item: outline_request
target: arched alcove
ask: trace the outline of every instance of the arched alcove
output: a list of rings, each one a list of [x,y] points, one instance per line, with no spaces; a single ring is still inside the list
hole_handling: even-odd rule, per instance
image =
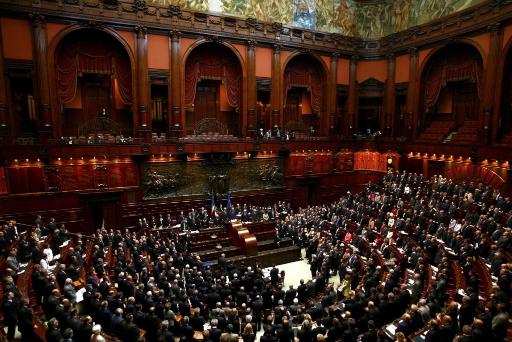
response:
[[[186,134],[194,134],[195,124],[206,118],[215,119],[226,127],[228,133],[236,136],[243,135],[241,130],[242,124],[243,78],[242,65],[237,55],[229,48],[223,44],[212,42],[207,42],[197,46],[188,54],[185,64],[184,85],[185,89],[184,96],[184,104],[186,112]]]
[[[56,89],[61,118],[62,130],[62,136],[78,136],[83,124],[100,117],[106,116],[120,127],[118,131],[108,133],[131,135],[133,130],[132,95],[132,70],[130,57],[124,46],[112,35],[101,30],[83,28],[71,32],[62,37],[55,49],[54,58]]]
[[[479,120],[479,110],[483,84],[483,63],[481,53],[472,45],[463,42],[450,44],[438,50],[430,56],[423,69],[421,81],[421,92],[420,111],[423,115],[423,123],[427,126],[434,121],[448,121],[460,126],[467,122],[474,122]]]
[[[307,134],[320,135],[327,135],[328,130],[327,126],[326,113],[327,94],[326,90],[327,86],[327,79],[324,66],[320,61],[311,55],[305,54],[298,54],[289,59],[285,67],[283,78],[284,103],[283,114],[283,124],[285,128],[296,123],[301,126],[306,126],[311,131]]]

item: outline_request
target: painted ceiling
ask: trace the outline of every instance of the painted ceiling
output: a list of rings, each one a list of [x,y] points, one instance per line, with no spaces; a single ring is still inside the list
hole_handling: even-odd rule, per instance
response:
[[[337,33],[344,35],[366,38],[377,38],[407,29],[413,26],[423,24],[480,3],[486,0],[147,0],[147,2],[166,6],[171,4],[195,11],[214,12],[240,17],[249,17],[266,22],[278,22],[286,25],[319,31]]]

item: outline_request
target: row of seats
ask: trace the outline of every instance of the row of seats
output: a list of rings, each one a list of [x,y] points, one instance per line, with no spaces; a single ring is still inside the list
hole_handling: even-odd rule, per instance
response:
[[[455,125],[455,121],[433,121],[427,129],[422,133],[421,133],[417,140],[418,142],[429,143],[441,143],[448,133],[453,129]]]

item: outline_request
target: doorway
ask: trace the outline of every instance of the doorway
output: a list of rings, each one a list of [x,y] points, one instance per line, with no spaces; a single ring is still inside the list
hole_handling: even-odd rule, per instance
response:
[[[119,194],[115,193],[113,194],[86,196],[83,200],[83,206],[87,214],[86,218],[86,222],[88,222],[88,232],[93,233],[102,228],[109,229],[117,229],[119,208],[120,198]]]
[[[102,112],[104,108],[107,114],[112,113],[111,98],[112,100],[111,83],[110,75],[100,74],[84,74],[81,80],[83,93],[83,104],[84,116],[86,121],[99,116]]]

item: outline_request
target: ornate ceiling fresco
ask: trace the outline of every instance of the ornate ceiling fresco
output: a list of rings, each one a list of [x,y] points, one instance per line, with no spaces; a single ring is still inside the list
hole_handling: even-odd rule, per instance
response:
[[[191,10],[207,12],[216,12],[241,17],[251,17],[260,21],[271,22],[277,22],[292,26],[319,31],[338,33],[345,35],[366,38],[377,38],[407,29],[467,8],[486,0],[147,0],[153,4],[170,5],[177,5]]]

